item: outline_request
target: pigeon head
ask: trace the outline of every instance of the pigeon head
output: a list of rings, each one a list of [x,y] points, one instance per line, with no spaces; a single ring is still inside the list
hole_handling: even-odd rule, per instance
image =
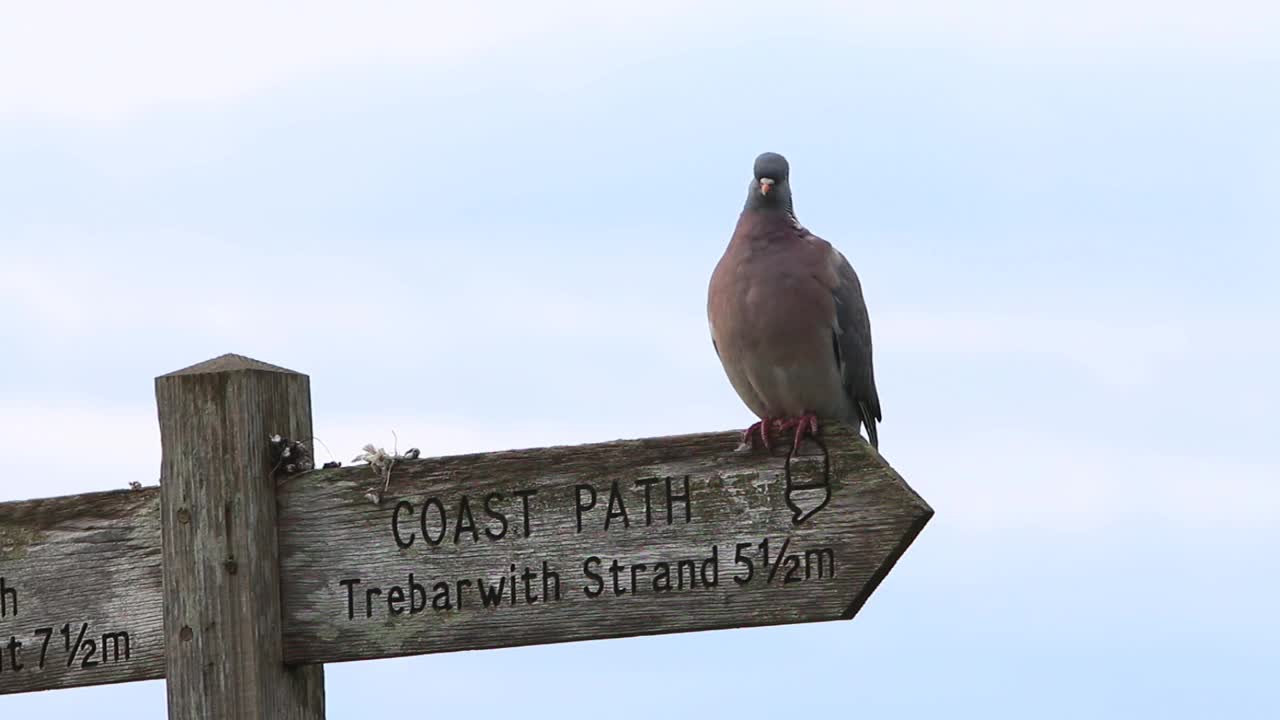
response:
[[[753,179],[749,187],[746,205],[747,209],[781,209],[789,213],[793,213],[791,192],[789,181],[789,165],[784,156],[770,151],[758,156],[754,163]]]

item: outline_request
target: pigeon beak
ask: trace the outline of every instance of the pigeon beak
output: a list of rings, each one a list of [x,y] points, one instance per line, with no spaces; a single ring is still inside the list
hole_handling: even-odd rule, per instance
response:
[[[760,178],[759,182],[760,184],[760,191],[762,195],[766,196],[772,188],[775,182],[772,178]]]

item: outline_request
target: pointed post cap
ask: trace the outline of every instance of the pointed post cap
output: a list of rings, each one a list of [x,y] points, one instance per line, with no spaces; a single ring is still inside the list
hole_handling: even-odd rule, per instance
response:
[[[242,355],[228,353],[161,376],[166,377],[253,370],[293,374],[301,374],[292,370],[253,359]]]

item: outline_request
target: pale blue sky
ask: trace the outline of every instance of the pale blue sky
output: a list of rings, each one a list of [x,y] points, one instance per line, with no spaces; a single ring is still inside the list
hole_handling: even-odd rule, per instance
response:
[[[366,443],[416,445],[433,454],[744,427],[751,419],[726,382],[706,336],[705,284],[735,222],[754,155],[768,149],[789,155],[799,219],[842,249],[859,270],[873,319],[885,457],[931,502],[938,514],[854,621],[329,665],[326,674],[330,718],[471,711],[558,718],[566,706],[612,718],[802,716],[810,710],[896,718],[1259,718],[1280,716],[1280,461],[1276,461],[1280,296],[1280,11],[1249,2],[899,3],[648,3],[625,11],[565,1],[538,4],[371,3],[356,14],[326,2],[298,7],[224,2],[217,13],[125,0],[104,9],[58,3],[2,5],[0,27],[0,455],[7,463],[0,501],[155,482],[159,459],[152,377],[224,352],[238,352],[311,374],[317,435],[344,461]],[[164,717],[162,682],[0,697],[0,715],[102,718]],[[74,443],[86,456],[73,463],[59,457]]]

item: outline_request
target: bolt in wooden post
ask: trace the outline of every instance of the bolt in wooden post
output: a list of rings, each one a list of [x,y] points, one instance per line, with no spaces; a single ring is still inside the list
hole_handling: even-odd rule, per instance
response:
[[[275,433],[310,443],[312,432],[308,376],[236,355],[226,355],[155,379],[162,447],[161,514],[162,520],[165,658],[169,718],[191,719],[317,720],[324,717],[323,665],[287,666],[283,663],[281,602],[275,481],[271,478],[270,436]]]

